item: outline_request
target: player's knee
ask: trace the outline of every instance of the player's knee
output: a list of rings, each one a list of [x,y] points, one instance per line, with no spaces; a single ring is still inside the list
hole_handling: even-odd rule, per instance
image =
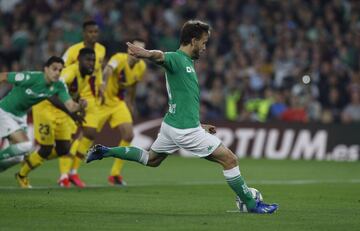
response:
[[[152,167],[156,167],[160,166],[162,162],[166,157],[166,156],[155,154],[151,154],[150,152],[149,158],[147,164],[147,166]]]
[[[53,146],[51,145],[41,145],[39,150],[38,152],[41,157],[45,159],[49,158],[47,157],[50,156]]]
[[[95,128],[86,128],[88,129],[84,129],[83,134],[84,136],[90,140],[95,140],[95,138],[97,133]]]
[[[124,140],[130,143],[133,139],[134,137],[134,135],[133,131],[132,131],[125,133],[123,136],[123,140]]]
[[[34,147],[33,143],[30,141],[25,141],[27,142],[23,142],[15,144],[20,153],[27,153],[32,151]]]
[[[154,160],[149,160],[147,164],[147,166],[152,167],[156,167],[160,166],[161,162],[162,161]]]

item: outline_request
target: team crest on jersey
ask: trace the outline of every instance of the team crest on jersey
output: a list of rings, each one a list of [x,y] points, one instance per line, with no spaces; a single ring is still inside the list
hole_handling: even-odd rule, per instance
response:
[[[23,81],[25,77],[26,76],[22,73],[17,73],[15,76],[15,81]]]

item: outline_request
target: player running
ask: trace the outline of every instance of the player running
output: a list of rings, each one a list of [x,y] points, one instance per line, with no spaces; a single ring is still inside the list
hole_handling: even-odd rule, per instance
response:
[[[33,113],[35,137],[36,141],[40,144],[40,149],[25,157],[25,160],[18,174],[19,176],[18,181],[21,187],[29,187],[30,185],[28,179],[26,179],[27,185],[23,184],[21,180],[27,178],[29,173],[34,169],[43,164],[44,160],[48,160],[69,154],[71,142],[72,128],[68,122],[68,115],[55,107],[49,101],[43,101],[33,107]],[[81,84],[84,82],[88,81],[94,70],[95,60],[95,54],[93,50],[89,48],[82,48],[79,53],[78,62],[71,65],[63,69],[61,73],[60,78],[70,87],[72,83],[81,88],[79,89],[86,88],[87,84]],[[81,97],[80,102],[88,102],[82,99],[87,97],[81,92],[72,92],[72,93]],[[67,187],[71,186],[69,181],[66,177],[67,181],[59,182],[64,184],[62,186]],[[86,123],[86,118],[90,118],[85,116],[85,120],[84,123]]]
[[[104,82],[107,82],[105,93],[105,103],[101,106],[100,115],[99,113],[100,120],[98,130],[99,132],[107,121],[108,121],[111,127],[116,129],[121,134],[121,140],[119,146],[129,146],[134,136],[133,129],[133,122],[131,114],[133,106],[135,100],[136,86],[138,82],[142,80],[144,74],[146,69],[146,65],[144,61],[126,53],[117,53],[111,57],[104,70]],[[123,185],[127,184],[123,180],[121,173],[124,161],[117,158],[114,161],[108,180],[111,185]],[[135,39],[132,41],[136,46],[145,47],[145,43],[140,39]]]
[[[103,93],[105,89],[102,79],[102,66],[106,51],[104,46],[97,42],[99,37],[99,27],[95,21],[90,20],[83,23],[83,41],[73,45],[64,53],[63,57],[66,67],[77,62],[79,53],[82,48],[92,48],[95,52],[95,67],[93,73],[87,82],[87,87],[83,89],[83,95],[86,95],[85,99],[90,102],[90,108],[86,112],[87,115],[86,122],[82,125],[81,130],[82,134],[74,141],[69,152],[73,155],[67,156],[59,157],[59,166],[61,174],[60,178],[58,182],[60,186],[69,187],[69,181],[78,187],[85,187],[85,183],[79,178],[78,170],[88,148],[92,145],[96,135],[96,130],[98,126],[98,116],[96,116],[94,112],[98,112],[98,107],[103,101]],[[73,124],[73,133],[77,131],[77,127],[69,117],[68,122]],[[80,87],[73,85],[72,86],[75,92]]]
[[[35,71],[14,72],[0,73],[0,83],[7,82],[13,85],[12,90],[0,102],[0,138],[8,138],[10,146],[0,151],[0,162],[7,162],[8,157],[14,159],[15,157],[24,155],[33,150],[33,144],[26,135],[27,125],[27,112],[33,105],[50,97],[56,95],[64,103],[66,108],[70,111],[73,112],[81,110],[81,106],[72,100],[64,83],[59,80],[60,73],[63,68],[64,62],[60,57],[53,56],[48,59],[44,66],[43,72]],[[22,182],[27,185],[26,179]],[[15,176],[18,178],[21,176],[17,175]]]
[[[213,135],[216,131],[215,126],[200,124],[199,114],[200,100],[200,93],[198,81],[194,66],[194,62],[206,48],[206,44],[210,35],[210,26],[202,21],[192,20],[185,23],[182,28],[180,36],[180,48],[175,52],[164,52],[157,50],[147,50],[131,43],[127,43],[131,55],[141,58],[146,58],[161,65],[165,70],[165,75],[169,101],[169,108],[160,129],[159,135],[151,147],[150,152],[138,147],[115,147],[111,148],[100,145],[96,145],[88,151],[87,163],[107,157],[114,157],[141,163],[146,166],[157,167],[169,154],[173,153],[182,148],[199,157],[219,163],[223,168],[223,173],[229,186],[246,205],[249,212],[256,213],[272,213],[277,210],[278,204],[266,204],[260,201],[256,201],[253,197],[240,172],[236,155],[221,143],[220,139]]]

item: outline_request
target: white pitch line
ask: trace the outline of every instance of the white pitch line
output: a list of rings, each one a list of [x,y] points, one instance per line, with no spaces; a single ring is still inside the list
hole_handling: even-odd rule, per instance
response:
[[[333,180],[318,180],[310,179],[312,180],[304,179],[300,179],[298,180],[253,180],[247,181],[247,185],[298,185],[321,184],[339,184],[343,183],[350,184],[360,184],[360,179]],[[125,186],[117,187],[117,188],[137,187],[156,186],[185,186],[208,185],[217,185],[226,184],[225,180],[223,181],[215,180],[217,181],[195,181],[187,182],[188,181],[181,182],[169,182],[161,183],[163,182],[136,183]],[[35,186],[31,189],[60,189],[60,186]],[[116,188],[116,187],[107,185],[89,185],[85,188]],[[0,186],[0,190],[9,190],[20,189],[19,187],[13,186]],[[80,188],[72,187],[72,189],[78,189]]]

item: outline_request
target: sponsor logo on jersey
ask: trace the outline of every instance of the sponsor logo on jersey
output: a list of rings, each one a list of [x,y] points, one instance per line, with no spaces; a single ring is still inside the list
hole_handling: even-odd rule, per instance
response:
[[[189,73],[195,73],[195,71],[193,67],[189,66],[186,67],[186,72]]]
[[[29,95],[30,95],[41,98],[44,97],[49,97],[52,95],[48,94],[42,93],[39,94],[34,92],[29,88],[28,87],[25,91],[26,94]]]
[[[17,73],[15,76],[15,81],[23,81],[25,77],[26,76],[22,73]]]

